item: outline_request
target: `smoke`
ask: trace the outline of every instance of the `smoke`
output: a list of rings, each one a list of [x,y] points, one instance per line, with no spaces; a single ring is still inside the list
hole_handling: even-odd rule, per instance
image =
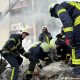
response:
[[[47,26],[47,27],[49,31],[49,33],[50,31],[52,35],[54,38],[56,34],[60,32],[60,27],[62,27],[62,25],[59,19],[57,19],[50,17],[49,10],[49,8],[48,8],[51,2],[48,0],[34,0],[30,2],[30,5],[27,10],[26,8],[21,10],[23,11],[22,12],[24,16],[23,15],[24,19],[24,22],[31,26],[31,28],[34,24],[36,29],[37,38],[38,40],[38,37],[41,32],[42,25],[43,27],[44,25]],[[26,14],[27,12],[27,16]]]

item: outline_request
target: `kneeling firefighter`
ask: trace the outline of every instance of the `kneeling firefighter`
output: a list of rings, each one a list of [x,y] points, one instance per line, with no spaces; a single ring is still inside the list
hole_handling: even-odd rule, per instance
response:
[[[26,76],[27,80],[30,80],[32,78],[35,66],[37,64],[39,68],[42,68],[42,66],[39,61],[40,60],[46,61],[46,65],[50,64],[52,61],[50,57],[48,56],[50,49],[49,45],[47,44],[49,43],[44,42],[35,44],[29,49],[28,54],[29,54],[28,57],[30,62]],[[26,57],[26,54],[23,55]],[[52,44],[51,47],[53,47]],[[51,41],[52,43],[52,40]]]
[[[64,61],[66,63],[68,63],[69,59],[70,59],[71,49],[66,43],[67,42],[63,39],[65,38],[62,38],[63,35],[62,34],[58,34],[56,37],[57,39],[55,43],[57,47],[56,46],[57,51],[57,55],[59,55],[58,59]]]

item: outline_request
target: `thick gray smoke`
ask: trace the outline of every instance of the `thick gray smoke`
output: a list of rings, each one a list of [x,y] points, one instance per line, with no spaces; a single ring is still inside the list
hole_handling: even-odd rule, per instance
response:
[[[48,0],[29,0],[30,6],[29,5],[28,9],[22,9],[22,13],[26,16],[22,16],[24,17],[25,24],[26,23],[31,26],[31,25],[35,24],[36,31],[37,37],[38,40],[38,37],[41,32],[42,25],[43,27],[44,25],[48,27],[49,32],[51,32],[52,36],[55,37],[55,36],[59,31],[60,33],[60,27],[62,27],[61,22],[60,24],[60,20],[50,17],[49,11],[48,8],[51,2]],[[27,16],[26,14],[27,12]]]

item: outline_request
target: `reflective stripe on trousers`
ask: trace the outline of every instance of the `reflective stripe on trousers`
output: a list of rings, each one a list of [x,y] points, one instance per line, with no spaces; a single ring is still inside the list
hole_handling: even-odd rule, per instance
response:
[[[14,68],[13,66],[11,76],[10,80],[13,80],[14,72]]]
[[[12,67],[12,71],[10,80],[17,80],[18,79],[19,69],[19,65],[17,60],[13,54],[9,54],[5,56],[3,56],[8,62],[11,66]]]
[[[76,58],[75,54],[79,54],[75,52],[75,48],[73,48],[72,51],[72,64],[79,65],[80,65],[80,59],[76,59]]]

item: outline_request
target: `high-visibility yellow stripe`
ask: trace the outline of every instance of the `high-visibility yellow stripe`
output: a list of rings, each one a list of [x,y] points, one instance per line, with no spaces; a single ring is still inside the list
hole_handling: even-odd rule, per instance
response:
[[[32,71],[27,71],[27,74],[32,74]]]
[[[69,2],[70,5],[75,6],[79,11],[80,9],[80,2],[76,3],[77,2]]]
[[[46,37],[49,48],[51,48],[50,41],[49,42],[49,38],[46,34]]]
[[[71,55],[69,54],[67,54],[66,57]]]
[[[75,21],[80,20],[80,16],[78,16],[75,20]]]
[[[2,51],[2,53],[10,53],[10,51]]]
[[[11,38],[8,40],[16,42],[17,41],[13,38]]]
[[[37,63],[37,65],[41,65],[41,63]]]
[[[80,59],[72,59],[72,64],[80,65]]]
[[[19,39],[18,42],[16,46],[16,49],[21,43],[21,41]]]
[[[12,51],[16,49],[20,44],[21,43],[19,39],[17,45],[12,47],[11,50]]]
[[[70,5],[75,6],[75,3],[73,2],[69,2]]]
[[[80,24],[80,16],[79,16],[75,19],[74,26],[76,26]]]
[[[76,64],[76,65],[80,64],[80,59],[76,59],[75,54],[75,49],[73,47],[72,52],[72,64]]]
[[[41,41],[38,42],[41,43]]]
[[[50,43],[49,38],[46,34],[46,38],[48,45]]]
[[[43,58],[46,60],[50,58],[48,57]]]
[[[16,49],[16,47],[14,45],[10,50],[12,51]]]
[[[75,49],[73,47],[72,52],[72,58],[75,59]]]
[[[63,31],[66,32],[72,32],[73,31],[73,27],[66,27],[68,28],[64,28]]]
[[[60,9],[57,13],[58,16],[62,13],[66,12],[66,9],[62,8],[64,9]]]
[[[80,25],[80,21],[76,21],[78,22],[74,23],[74,26]]]
[[[31,47],[35,48],[37,45],[38,44],[35,44]]]
[[[9,80],[13,80],[14,72],[14,67],[13,67],[11,75],[11,79]]]

